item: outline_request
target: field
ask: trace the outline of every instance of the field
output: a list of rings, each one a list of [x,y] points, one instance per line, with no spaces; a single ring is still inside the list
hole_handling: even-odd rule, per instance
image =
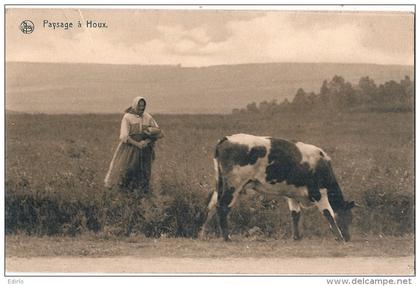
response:
[[[10,235],[20,234],[37,235],[61,235],[76,236],[93,232],[105,239],[143,235],[147,237],[178,237],[195,238],[202,222],[202,215],[208,194],[215,188],[212,160],[214,146],[219,138],[232,133],[247,133],[293,139],[320,146],[333,158],[333,167],[346,199],[356,200],[361,207],[355,209],[352,233],[357,236],[404,236],[414,234],[414,119],[412,113],[345,113],[341,114],[280,114],[271,119],[260,115],[246,117],[227,115],[155,115],[166,136],[157,145],[157,156],[153,166],[153,196],[140,198],[103,188],[103,180],[117,142],[121,115],[44,115],[6,114],[6,233]],[[232,211],[230,218],[233,235],[239,237],[258,237],[274,239],[290,238],[290,220],[285,199],[249,194],[241,198],[238,208]],[[304,215],[303,234],[306,238],[332,236],[317,210],[305,210]]]

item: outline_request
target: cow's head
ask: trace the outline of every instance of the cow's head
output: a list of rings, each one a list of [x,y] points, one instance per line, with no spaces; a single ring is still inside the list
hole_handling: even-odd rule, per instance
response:
[[[349,241],[350,239],[350,233],[349,228],[352,222],[353,217],[352,214],[352,209],[355,205],[354,201],[349,202],[345,200],[343,207],[338,210],[335,215],[336,215],[336,221],[338,226],[345,241]]]

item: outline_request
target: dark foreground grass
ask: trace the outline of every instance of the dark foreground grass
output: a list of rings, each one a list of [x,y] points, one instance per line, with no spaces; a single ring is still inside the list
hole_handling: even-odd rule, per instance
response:
[[[6,115],[6,195],[5,214],[7,234],[22,233],[34,235],[78,235],[90,232],[100,233],[112,237],[121,237],[133,235],[145,235],[149,237],[195,237],[202,223],[202,216],[208,194],[214,190],[213,149],[219,138],[234,133],[247,133],[293,139],[316,145],[324,149],[333,160],[333,167],[346,199],[356,200],[361,207],[354,210],[353,233],[359,235],[405,235],[414,233],[414,122],[412,113],[362,113],[358,114],[285,114],[268,117],[261,115],[250,116],[186,115],[156,115],[157,119],[166,135],[157,145],[157,158],[153,166],[153,197],[139,198],[103,188],[103,180],[117,143],[121,115]],[[232,211],[230,218],[233,233],[246,235],[252,227],[265,237],[280,238],[290,238],[290,221],[287,206],[283,198],[270,198],[257,195],[247,195],[242,198],[238,207]],[[303,226],[305,237],[323,237],[330,234],[328,229],[317,210],[305,210]]]
[[[143,258],[166,257],[217,258],[252,257],[349,257],[390,257],[411,256],[414,252],[413,236],[396,237],[370,236],[355,236],[352,242],[344,243],[335,241],[332,237],[320,238],[306,238],[300,241],[286,240],[275,240],[262,236],[250,237],[234,236],[232,242],[227,243],[216,237],[206,241],[184,238],[167,238],[153,239],[142,236],[133,236],[125,238],[108,238],[101,235],[83,235],[77,238],[73,238],[66,236],[56,236],[42,237],[19,235],[9,235],[6,239],[6,257],[67,256],[98,257],[121,256],[138,256]]]

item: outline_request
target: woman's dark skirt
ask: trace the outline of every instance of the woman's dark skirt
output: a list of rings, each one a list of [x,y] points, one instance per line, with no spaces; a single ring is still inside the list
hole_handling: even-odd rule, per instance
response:
[[[108,172],[104,181],[106,187],[109,188],[118,187],[120,191],[126,192],[145,193],[150,192],[150,187],[151,167],[154,156],[153,145],[150,145],[141,149],[131,144],[120,142],[115,152],[109,168]]]

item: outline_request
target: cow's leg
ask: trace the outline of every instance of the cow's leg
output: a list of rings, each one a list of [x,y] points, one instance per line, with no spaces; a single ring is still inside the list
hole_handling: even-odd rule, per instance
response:
[[[241,193],[245,193],[247,189],[255,189],[258,182],[252,181],[248,181],[247,183],[243,184],[239,183],[241,182],[239,181],[234,184],[235,185],[234,189],[237,190],[233,192],[233,197],[228,207],[230,208],[234,207],[237,203],[238,198]]]
[[[208,206],[205,212],[204,223],[201,230],[199,234],[199,238],[201,239],[205,239],[206,238],[209,231],[208,229],[208,225],[211,220],[214,216],[216,212],[217,200],[218,195],[217,191],[214,191],[211,195],[209,201]]]
[[[300,234],[299,233],[299,223],[301,215],[301,209],[299,203],[299,202],[294,199],[290,198],[287,198],[289,208],[291,216],[292,221],[292,225],[293,239],[296,240],[300,240],[301,238]]]
[[[335,215],[330,204],[328,200],[327,190],[325,189],[321,189],[320,192],[321,196],[319,201],[315,203],[320,211],[324,216],[328,222],[331,230],[336,237],[336,238],[340,240],[344,240],[343,236],[340,230],[337,225],[335,218]]]
[[[230,238],[228,230],[228,225],[227,218],[231,208],[234,207],[237,201],[240,194],[243,190],[245,186],[250,182],[242,178],[233,176],[234,177],[228,178],[223,181],[222,187],[223,191],[222,194],[218,193],[218,199],[217,210],[219,221],[223,236],[225,241],[230,241]]]
[[[218,206],[217,209],[218,216],[219,218],[219,222],[223,237],[225,241],[231,241],[230,235],[229,234],[227,218],[230,210],[227,206]]]
[[[226,188],[221,196],[219,196],[217,206],[217,212],[219,220],[219,224],[225,241],[230,241],[230,238],[228,228],[228,223],[227,219],[230,209],[229,205],[231,204],[233,199],[233,195],[235,191],[235,189],[231,187],[227,188]]]

